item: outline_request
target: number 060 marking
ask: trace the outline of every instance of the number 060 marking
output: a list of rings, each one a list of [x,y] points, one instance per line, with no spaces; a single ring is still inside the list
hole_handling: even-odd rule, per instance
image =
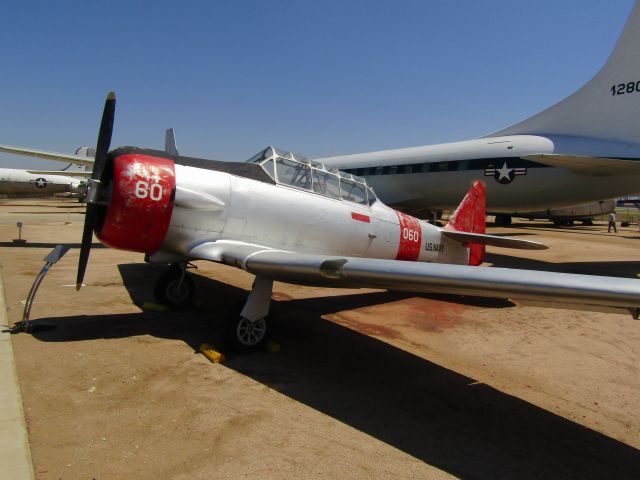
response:
[[[402,233],[403,239],[408,240],[412,242],[418,242],[419,238],[418,231],[415,231],[405,227],[402,229]]]
[[[142,199],[149,198],[154,201],[158,201],[162,198],[163,194],[163,187],[159,183],[155,183],[149,184],[148,182],[140,180],[136,183],[134,192],[137,197]]]

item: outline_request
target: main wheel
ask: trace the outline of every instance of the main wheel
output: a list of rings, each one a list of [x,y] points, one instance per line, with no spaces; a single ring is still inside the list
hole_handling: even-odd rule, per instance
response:
[[[239,352],[251,352],[263,349],[268,340],[269,334],[269,326],[267,317],[261,318],[252,322],[248,319],[240,315],[244,303],[235,308],[226,321],[224,327],[224,339],[226,344],[232,349]]]
[[[498,226],[506,226],[511,225],[512,220],[511,216],[507,215],[497,215],[496,214],[494,223]]]
[[[192,303],[195,290],[195,286],[193,281],[188,274],[182,275],[182,269],[176,266],[172,266],[158,278],[154,288],[154,296],[157,302],[178,309],[189,307]]]

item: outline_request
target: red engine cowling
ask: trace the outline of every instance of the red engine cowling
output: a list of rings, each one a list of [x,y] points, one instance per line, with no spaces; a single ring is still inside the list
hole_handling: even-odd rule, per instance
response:
[[[103,185],[111,190],[109,203],[101,226],[96,229],[96,236],[105,244],[114,248],[147,253],[152,253],[158,250],[162,244],[168,230],[172,213],[176,186],[174,162],[168,159],[142,154],[130,153],[114,156],[111,165],[110,182]]]

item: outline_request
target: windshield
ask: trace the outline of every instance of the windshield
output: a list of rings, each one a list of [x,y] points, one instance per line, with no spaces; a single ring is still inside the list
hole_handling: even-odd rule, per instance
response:
[[[303,156],[272,147],[268,147],[250,158],[247,162],[260,164],[267,174],[279,184],[316,193],[326,197],[343,200],[363,205],[372,205],[377,199],[373,190],[364,179],[333,168],[329,169],[319,162],[310,160]]]

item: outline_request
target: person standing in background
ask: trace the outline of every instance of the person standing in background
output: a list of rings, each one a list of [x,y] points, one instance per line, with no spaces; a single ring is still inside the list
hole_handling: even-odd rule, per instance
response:
[[[609,215],[608,226],[608,231],[610,234],[611,228],[613,228],[615,233],[617,233],[616,220],[615,212],[611,212]]]

